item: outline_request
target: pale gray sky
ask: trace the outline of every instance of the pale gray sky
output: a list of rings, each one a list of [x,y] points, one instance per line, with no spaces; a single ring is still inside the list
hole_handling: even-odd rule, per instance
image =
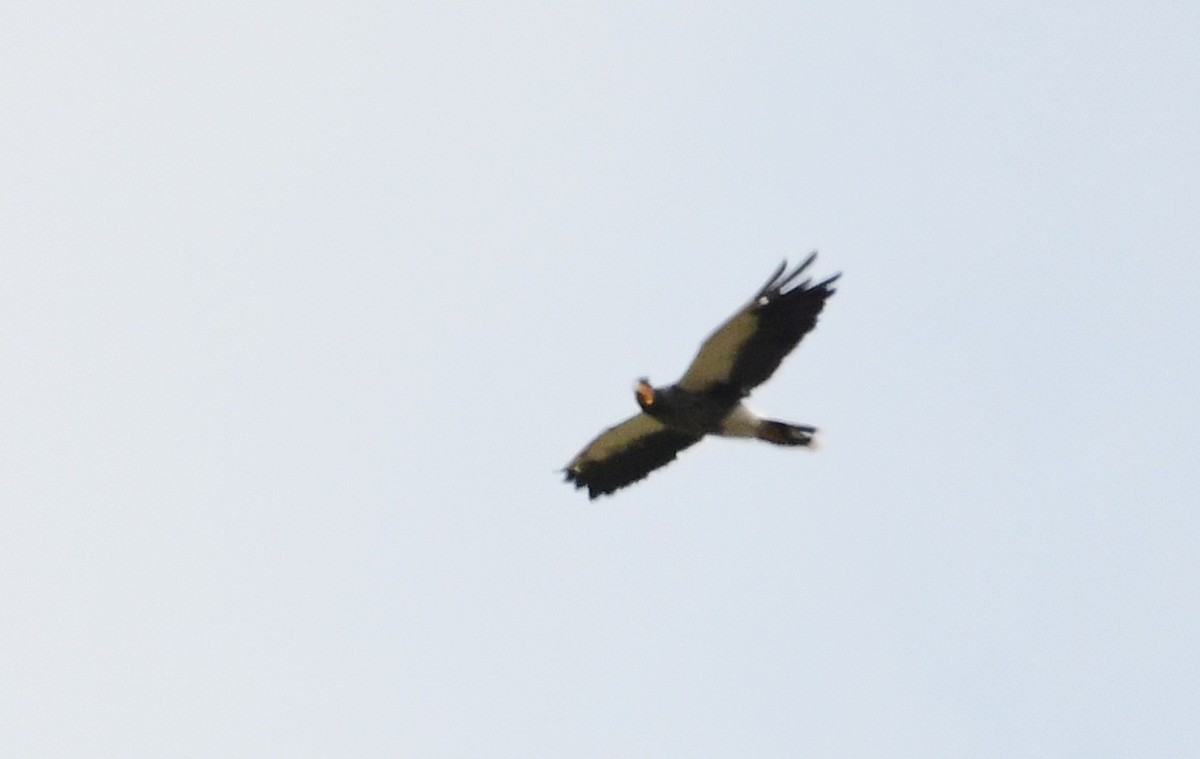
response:
[[[704,757],[1158,757],[1200,755],[1200,402],[1200,213],[1200,7],[1190,3],[672,3],[114,3],[101,6],[17,1],[0,10],[0,718],[3,756]],[[739,441],[707,441],[635,487],[591,504],[555,473],[595,432],[633,412],[633,378],[675,379],[705,335],[746,298],[780,260],[818,249],[817,274],[845,272],[820,326],[753,400],[761,412],[822,427],[826,446],[815,456]]]

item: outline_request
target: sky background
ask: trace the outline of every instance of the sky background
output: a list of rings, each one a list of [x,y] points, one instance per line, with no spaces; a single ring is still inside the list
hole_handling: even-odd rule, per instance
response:
[[[1200,308],[1200,6],[1192,2],[920,3],[51,3],[14,1],[0,9],[0,748],[5,757],[293,756],[298,757],[1179,757],[1200,755]],[[635,487],[591,503],[557,472],[595,433],[633,412],[632,380],[674,381],[708,332],[750,296],[779,262],[815,250],[815,276],[845,273],[817,328],[753,400],[762,413],[823,428],[825,448],[814,454],[739,441],[708,440]]]

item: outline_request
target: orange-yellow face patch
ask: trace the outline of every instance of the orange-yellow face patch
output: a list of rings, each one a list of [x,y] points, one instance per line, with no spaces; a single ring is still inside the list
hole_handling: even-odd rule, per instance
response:
[[[636,393],[639,404],[645,407],[652,406],[655,399],[654,389],[646,382],[642,381],[637,384]]]

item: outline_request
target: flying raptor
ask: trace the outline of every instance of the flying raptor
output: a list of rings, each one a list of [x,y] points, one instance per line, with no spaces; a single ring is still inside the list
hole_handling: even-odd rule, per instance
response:
[[[810,446],[817,428],[760,418],[742,402],[752,389],[765,382],[815,324],[827,298],[836,291],[830,286],[840,277],[840,272],[814,285],[811,278],[792,284],[815,260],[816,252],[787,274],[785,260],[752,299],[706,339],[682,378],[671,386],[653,387],[645,377],[636,381],[635,396],[641,412],[602,432],[564,467],[565,480],[587,490],[591,499],[610,493],[645,478],[649,473],[671,462],[679,452],[700,441],[706,435],[755,438],[783,446]]]

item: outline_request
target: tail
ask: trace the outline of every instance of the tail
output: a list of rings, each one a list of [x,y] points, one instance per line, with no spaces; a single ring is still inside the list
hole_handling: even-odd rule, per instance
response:
[[[761,420],[756,433],[757,438],[777,445],[788,446],[812,446],[817,429],[811,426],[790,424],[785,422],[773,420]]]

